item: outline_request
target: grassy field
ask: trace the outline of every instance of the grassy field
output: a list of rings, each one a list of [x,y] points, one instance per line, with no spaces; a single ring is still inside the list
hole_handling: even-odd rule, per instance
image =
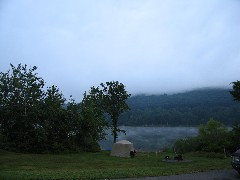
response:
[[[155,153],[138,153],[135,158],[127,158],[111,157],[109,156],[110,152],[104,151],[97,153],[86,153],[53,155],[45,154],[24,154],[8,152],[0,150],[0,179],[112,179],[132,177],[138,177],[157,176],[179,174],[213,170],[231,168],[230,163],[230,158],[220,158],[223,156],[213,158],[214,154],[203,154],[197,153],[187,154],[182,157],[185,159],[192,160],[192,162],[178,163],[171,163],[162,161],[166,155],[174,156],[174,154],[168,153],[157,153],[157,157]]]

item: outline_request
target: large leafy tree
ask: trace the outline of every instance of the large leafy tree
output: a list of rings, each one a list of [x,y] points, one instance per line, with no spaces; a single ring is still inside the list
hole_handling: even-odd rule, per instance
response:
[[[65,105],[65,99],[57,86],[53,86],[44,88],[45,83],[43,79],[36,74],[37,67],[35,66],[29,68],[25,65],[20,64],[16,67],[11,64],[11,69],[5,73],[1,72],[0,75],[0,135],[1,137],[0,148],[11,148],[14,150],[29,152],[56,152],[68,149],[78,149],[89,150],[95,145],[97,145],[97,141],[104,137],[104,127],[106,123],[103,119],[101,110],[92,96],[84,96],[84,103],[78,105],[72,98],[69,102],[67,108]],[[89,144],[89,139],[91,140]]]
[[[230,133],[225,125],[220,122],[215,120],[211,118],[206,124],[203,124],[199,126],[198,133],[199,131],[198,136],[184,139],[180,139],[175,142],[174,146],[175,150],[179,153],[182,153],[194,151],[217,152],[224,153],[222,152],[227,152],[231,151],[232,145],[233,144],[231,138],[232,138]]]
[[[44,81],[41,77],[37,77],[37,75],[35,72],[37,68],[36,66],[30,67],[28,70],[27,65],[22,65],[20,64],[16,67],[11,64],[11,72],[10,70],[5,73],[0,72],[0,107],[1,115],[0,120],[1,130],[7,141],[13,143],[19,150],[25,149],[29,150],[34,149],[37,145],[36,141],[38,133],[40,121],[39,110],[40,112],[40,105],[43,101],[44,92],[42,89],[44,85]]]
[[[53,85],[53,86],[47,88],[44,98],[44,101],[42,109],[42,119],[41,124],[45,131],[44,138],[47,138],[46,145],[48,151],[56,151],[63,150],[68,147],[66,147],[68,143],[67,143],[69,139],[69,135],[68,135],[71,128],[71,126],[67,119],[66,115],[66,111],[67,110],[62,107],[65,103],[65,99],[63,95],[60,91],[58,87]]]
[[[91,113],[91,117],[95,119],[98,119],[97,122],[102,122],[103,117],[105,120],[107,116],[108,117],[112,118],[111,119],[108,123],[108,127],[112,128],[111,129],[114,140],[115,143],[119,132],[126,132],[123,130],[119,129],[118,125],[118,121],[120,114],[128,110],[130,108],[129,107],[126,101],[131,95],[127,93],[126,89],[125,91],[125,86],[117,81],[112,81],[110,82],[102,83],[101,82],[100,87],[91,87],[91,91],[90,89],[88,96],[85,92],[84,97],[82,104],[83,112],[88,112],[88,117]],[[99,126],[101,127],[105,127],[105,123],[104,126]],[[103,135],[105,134],[99,133]]]
[[[105,129],[106,129],[108,125],[104,117],[104,111],[102,103],[103,93],[98,89],[100,88],[91,87],[91,89],[88,95],[85,91],[84,96],[82,102],[80,105],[81,112],[82,116],[82,135],[79,137],[83,137],[81,141],[86,145],[84,146],[92,146],[90,145],[96,146],[96,142],[105,138],[106,132],[105,134]]]
[[[239,148],[240,148],[240,123],[238,122],[237,121],[233,127],[232,132],[232,137],[233,143],[234,145],[232,149],[235,150]],[[239,101],[240,103],[240,81],[236,80],[238,81],[232,82],[233,86],[232,84],[232,91],[231,89],[230,93],[233,97],[235,101]]]
[[[106,113],[110,116],[111,120],[111,127],[112,133],[114,140],[115,143],[117,138],[119,132],[126,132],[118,128],[118,121],[120,114],[130,109],[126,101],[131,95],[130,93],[129,95],[125,89],[125,88],[124,84],[120,83],[117,81],[109,81],[111,82],[106,82],[106,84],[101,83],[102,90],[103,96],[102,100],[103,102],[103,106]]]
[[[240,123],[238,122],[236,122],[233,126],[231,132],[231,138],[232,142],[231,145],[230,149],[231,147],[231,152],[234,152],[240,148]]]
[[[230,90],[231,95],[233,96],[234,100],[239,101],[240,101],[240,81],[237,80],[237,81],[231,83],[233,84],[232,87],[233,88],[231,92]]]
[[[210,119],[206,124],[202,125],[200,125],[199,130],[199,136],[198,136],[201,143],[201,150],[204,151],[219,152],[223,152],[225,148],[229,146],[230,140],[230,138],[227,127],[225,126],[220,122],[213,119]]]

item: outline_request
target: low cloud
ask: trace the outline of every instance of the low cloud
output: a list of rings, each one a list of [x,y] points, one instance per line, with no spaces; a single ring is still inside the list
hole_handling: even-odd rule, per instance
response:
[[[38,66],[39,73],[49,85],[53,84],[58,85],[67,98],[71,93],[75,98],[80,100],[84,91],[88,91],[91,86],[97,86],[102,82],[117,80],[124,83],[131,94],[144,93],[156,94],[181,91],[189,89],[204,87],[229,87],[230,82],[240,79],[239,73],[240,61],[240,35],[240,23],[239,14],[240,2],[236,0],[229,1],[219,0],[189,1],[185,0],[175,1],[167,0],[159,1],[155,0],[147,1],[84,1],[36,1],[24,0],[22,1],[13,0],[8,2],[0,2],[0,54],[1,64],[0,71],[5,71],[10,68],[9,63],[16,64],[20,63]]]

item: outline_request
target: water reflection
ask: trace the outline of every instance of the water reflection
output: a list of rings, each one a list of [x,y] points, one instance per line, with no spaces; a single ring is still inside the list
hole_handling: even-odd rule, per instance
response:
[[[188,137],[197,136],[198,132],[198,128],[196,127],[133,127],[123,126],[119,128],[124,130],[126,131],[126,135],[122,133],[120,134],[119,135],[118,140],[122,140],[124,139],[129,141],[133,143],[135,148],[139,151],[153,151],[160,150],[166,147],[171,147],[175,140],[179,138],[184,138]],[[105,137],[108,138],[99,142],[102,150],[108,150],[112,148],[113,141],[113,137],[110,132],[111,131],[107,131],[108,133],[109,134]]]

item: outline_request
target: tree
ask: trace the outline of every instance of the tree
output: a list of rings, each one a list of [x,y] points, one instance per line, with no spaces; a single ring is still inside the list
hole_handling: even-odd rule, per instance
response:
[[[231,151],[234,152],[240,148],[240,123],[236,122],[233,126],[231,132],[231,141],[232,139],[231,147]]]
[[[52,86],[44,88],[45,83],[43,79],[36,74],[37,67],[35,66],[29,68],[25,65],[20,64],[16,67],[11,64],[11,69],[5,73],[0,72],[0,148],[11,149],[11,150],[27,152],[58,152],[66,150],[76,150],[78,149],[94,151],[98,148],[99,149],[98,141],[105,137],[105,131],[106,123],[103,117],[104,112],[100,103],[101,101],[96,101],[96,99],[102,99],[103,92],[98,89],[93,88],[89,96],[85,94],[82,104],[77,104],[72,98],[66,107],[64,103],[66,101],[62,93],[57,86]],[[96,92],[100,92],[98,98]]]
[[[65,101],[63,95],[56,86],[48,87],[45,92],[44,89],[45,81],[36,73],[37,67],[35,66],[29,68],[25,65],[20,64],[16,67],[11,64],[11,69],[5,73],[1,72],[0,75],[0,133],[3,138],[1,139],[2,147],[14,150],[28,152],[39,152],[61,150],[68,148],[68,142],[72,126],[67,116],[66,110],[62,106]]]
[[[231,91],[230,92],[233,97],[235,101],[240,101],[240,81],[236,80],[238,81],[232,82],[233,86],[232,85],[233,90]]]
[[[182,153],[194,151],[213,152],[217,152],[221,153],[226,152],[230,152],[232,147],[231,147],[233,143],[233,137],[226,127],[220,122],[213,119],[210,119],[206,124],[200,125],[198,131],[199,131],[198,136],[184,139],[180,139],[175,142],[174,146],[175,150],[179,153]],[[238,132],[239,134],[239,130],[238,128]]]
[[[118,119],[121,113],[122,113],[128,110],[129,108],[126,102],[126,101],[131,95],[127,93],[126,89],[125,91],[125,86],[117,81],[112,81],[110,82],[106,82],[106,84],[101,83],[99,87],[95,87],[93,86],[89,92],[89,95],[84,94],[84,98],[82,103],[82,107],[90,113],[92,110],[92,116],[96,119],[102,119],[102,118],[106,119],[107,115],[109,115],[111,119],[111,122],[109,122],[108,127],[111,127],[113,138],[114,136],[114,141],[115,143],[118,136],[118,132],[124,132],[125,134],[125,131],[118,128]]]
[[[234,124],[233,128],[231,132],[232,132],[232,138],[233,144],[234,144],[232,149],[236,149],[235,150],[239,148],[240,146],[240,124],[239,122],[235,122],[235,126]],[[232,85],[233,90],[231,91],[230,92],[230,93],[233,97],[235,101],[239,101],[240,103],[240,81],[236,80],[238,81],[232,82],[233,86]]]
[[[36,147],[36,139],[38,132],[39,118],[39,107],[43,100],[43,95],[44,93],[42,89],[44,85],[43,79],[37,76],[35,72],[37,68],[36,65],[28,69],[27,65],[23,65],[19,64],[16,68],[11,63],[11,72],[10,70],[5,73],[0,72],[0,108],[1,114],[0,125],[2,134],[6,137],[6,141],[11,143],[20,150],[27,149],[30,151]]]
[[[103,94],[103,99],[102,97],[104,109],[105,111],[111,118],[112,123],[111,124],[112,134],[114,138],[114,143],[115,143],[118,136],[118,132],[125,132],[125,131],[118,128],[118,121],[120,114],[130,109],[126,101],[131,95],[130,93],[129,95],[125,89],[125,86],[117,81],[112,81],[110,82],[106,82],[106,84],[101,83],[102,90]]]
[[[215,152],[223,152],[228,145],[229,147],[230,139],[229,133],[226,127],[220,122],[213,119],[211,119],[204,125],[200,125],[199,130],[199,134],[198,136],[201,143],[201,145],[202,151]]]
[[[108,125],[104,117],[104,110],[102,104],[102,91],[99,90],[99,88],[91,87],[91,89],[88,95],[85,91],[84,96],[82,102],[80,105],[80,107],[82,118],[81,124],[82,130],[79,135],[80,139],[86,148],[91,150],[92,151],[96,151],[98,148],[96,142],[105,138],[106,132],[105,134],[105,129],[106,129]]]
[[[46,139],[44,144],[46,148],[47,151],[55,152],[56,151],[62,151],[68,148],[69,132],[71,129],[70,123],[67,118],[66,113],[66,109],[63,108],[64,102],[66,101],[63,95],[57,86],[52,85],[51,87],[48,87],[45,93],[44,99],[44,103],[42,105],[42,116],[41,123],[43,130],[42,132],[44,133],[43,139]]]

